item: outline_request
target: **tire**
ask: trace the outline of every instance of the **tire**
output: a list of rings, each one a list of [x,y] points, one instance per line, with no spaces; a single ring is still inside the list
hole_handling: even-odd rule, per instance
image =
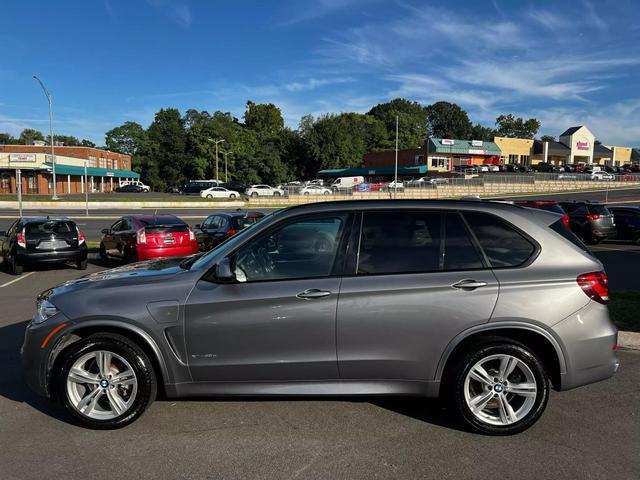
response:
[[[279,192],[274,192],[274,196],[276,197],[280,197],[281,195],[281,193]]]
[[[467,427],[476,432],[491,435],[510,435],[522,432],[530,427],[540,418],[546,407],[549,395],[549,380],[542,363],[535,354],[520,343],[498,337],[489,339],[461,357],[450,372],[454,379],[449,384],[449,399],[453,402],[454,410]],[[513,368],[507,379],[501,378],[499,372],[503,359],[509,359]],[[470,405],[474,400],[479,403],[484,402],[484,406],[475,413],[471,409]],[[509,392],[517,384],[528,387],[522,389],[523,395]],[[477,370],[479,365],[489,377],[470,373],[472,369]],[[479,377],[485,378],[487,381],[479,381]]]
[[[115,334],[99,333],[90,336],[73,344],[60,354],[52,380],[52,390],[56,398],[60,402],[76,423],[85,427],[102,430],[122,428],[139,418],[156,397],[157,383],[153,366],[150,360],[140,347],[125,337]],[[108,370],[110,376],[104,379],[103,370],[98,367],[97,360],[107,358],[99,352],[108,352],[111,359]],[[125,372],[132,372],[122,384],[112,384],[110,380]],[[99,391],[97,402],[90,402],[84,407],[81,403],[95,391]],[[81,368],[87,377],[69,376],[72,369],[76,372]],[[92,381],[82,382],[90,376]],[[105,386],[100,384],[101,380],[106,380]]]
[[[326,195],[330,195],[332,193],[328,191],[326,191],[322,194]]]
[[[209,194],[207,195],[206,196],[207,199],[211,199],[214,197],[210,194]]]
[[[256,192],[252,192],[250,196],[255,198],[256,197],[258,196],[258,193]]]
[[[107,255],[105,247],[103,243],[101,241],[99,248],[99,254],[101,259],[105,261],[108,261],[109,259]]]
[[[304,194],[305,196],[309,196],[311,194],[309,192],[305,192]]]
[[[76,262],[76,266],[78,270],[86,270],[87,268],[88,262],[86,258],[83,260],[79,260]]]
[[[12,256],[10,262],[9,262],[11,273],[18,276],[22,274],[23,272],[23,265],[19,264],[16,260],[14,256]]]
[[[230,194],[229,197],[231,199],[235,199],[236,197],[236,195],[234,194]]]

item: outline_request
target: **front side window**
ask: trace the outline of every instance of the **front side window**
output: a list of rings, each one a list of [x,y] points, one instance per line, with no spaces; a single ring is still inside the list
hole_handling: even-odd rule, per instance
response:
[[[493,268],[517,267],[526,262],[535,252],[535,246],[525,237],[506,222],[494,215],[474,212],[465,212],[464,217],[477,238],[484,252]]]
[[[333,275],[337,268],[340,244],[346,227],[348,214],[333,214],[306,218],[271,230],[250,241],[239,249],[234,256],[234,272],[238,281],[243,282],[305,278],[324,277]]]

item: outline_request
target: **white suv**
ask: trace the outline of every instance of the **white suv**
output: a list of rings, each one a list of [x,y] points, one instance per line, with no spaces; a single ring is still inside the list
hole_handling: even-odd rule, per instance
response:
[[[127,185],[135,185],[140,187],[145,191],[143,192],[148,192],[150,191],[150,187],[139,180],[127,180],[125,181],[121,181],[119,185],[121,187]]]
[[[253,185],[246,190],[245,194],[250,197],[267,196],[274,196],[278,197],[284,195],[284,191],[281,189],[272,187],[268,185]]]

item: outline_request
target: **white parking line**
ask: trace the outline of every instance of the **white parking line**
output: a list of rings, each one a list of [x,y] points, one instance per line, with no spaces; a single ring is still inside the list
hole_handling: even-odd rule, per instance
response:
[[[3,288],[8,286],[21,280],[22,280],[35,273],[36,272],[29,272],[25,274],[24,274],[19,277],[15,279],[0,285],[0,288]]]

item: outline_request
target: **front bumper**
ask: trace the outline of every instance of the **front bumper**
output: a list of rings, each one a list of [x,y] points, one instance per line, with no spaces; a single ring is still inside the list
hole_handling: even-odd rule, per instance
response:
[[[41,324],[35,325],[30,322],[26,328],[23,343],[20,351],[21,357],[21,363],[28,387],[40,396],[50,396],[49,381],[50,370],[52,366],[52,353],[60,343],[60,339],[64,336],[72,324],[63,314],[58,313]]]
[[[552,327],[562,341],[566,365],[566,372],[561,374],[561,391],[611,378],[619,366],[619,360],[617,354],[617,330],[610,320],[607,307],[594,301],[590,301],[585,307]]]

